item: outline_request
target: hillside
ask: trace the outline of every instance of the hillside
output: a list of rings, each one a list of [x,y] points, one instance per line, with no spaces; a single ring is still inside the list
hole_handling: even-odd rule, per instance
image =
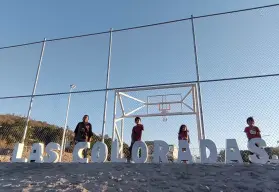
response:
[[[0,157],[3,155],[5,159],[9,159],[12,153],[13,148],[15,143],[20,142],[22,138],[26,120],[25,117],[14,115],[8,114],[0,115]],[[29,152],[32,144],[38,142],[44,143],[46,145],[51,142],[55,142],[61,144],[62,136],[63,132],[63,128],[49,123],[32,119],[29,123],[29,127],[27,135],[25,142],[25,157]],[[65,150],[70,157],[74,146],[73,141],[74,137],[73,128],[69,128],[66,135],[66,140],[72,143],[71,144],[70,147]],[[279,148],[267,147],[265,149],[268,153],[270,157],[273,155],[279,155]],[[110,152],[112,140],[107,135],[105,138],[105,142],[109,149],[108,160],[110,160]],[[245,150],[241,150],[241,154],[245,162],[248,162],[249,151]],[[93,134],[91,146],[98,141],[101,141],[101,137],[94,133]],[[218,156],[218,161],[224,162],[225,151],[221,150]],[[124,143],[124,153],[127,158],[128,152],[128,145]],[[153,141],[145,141],[148,146],[153,146]],[[152,147],[148,149],[152,151]]]
[[[9,114],[0,115],[0,155],[10,155],[15,143],[20,142],[22,138],[24,130],[26,119],[25,117]],[[25,141],[25,145],[30,147],[34,143],[38,142],[43,143],[46,145],[51,142],[55,142],[61,144],[62,136],[63,132],[63,128],[55,125],[50,124],[46,122],[31,119],[29,122],[29,128],[27,134],[26,140]],[[73,128],[69,128],[67,132],[66,137],[67,141],[71,141],[71,147],[66,151],[71,153],[73,148],[73,142],[74,137]],[[112,140],[108,136],[104,138],[109,150],[109,160],[110,158],[110,151]],[[94,133],[93,132],[92,143],[91,147],[96,141],[101,141],[101,137]],[[128,145],[124,143],[124,151],[126,157],[128,150]]]
[[[61,143],[63,131],[63,128],[58,126],[49,124],[46,122],[39,121],[31,119],[29,122],[29,128],[27,134],[27,136],[25,142],[26,145],[30,145],[33,143],[37,142],[41,142],[47,145],[50,142],[54,142]],[[13,144],[21,141],[23,135],[26,119],[27,118],[19,116],[7,114],[5,115],[0,115],[0,138],[3,144],[4,140],[7,146],[13,145]],[[72,139],[73,137],[73,133],[72,131],[68,131],[67,138]]]

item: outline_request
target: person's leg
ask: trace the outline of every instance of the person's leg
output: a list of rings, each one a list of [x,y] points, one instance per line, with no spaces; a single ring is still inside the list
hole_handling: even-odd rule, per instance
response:
[[[129,148],[129,155],[127,159],[129,163],[130,162],[132,158],[132,148],[134,143],[131,142],[131,144]]]
[[[129,156],[128,160],[130,161],[132,156],[132,147],[130,145],[129,150]]]
[[[87,158],[88,153],[88,149],[84,149],[83,152],[83,158]]]
[[[186,148],[182,148],[183,153],[185,150],[186,152]],[[183,160],[183,163],[187,163],[187,161],[185,160]]]

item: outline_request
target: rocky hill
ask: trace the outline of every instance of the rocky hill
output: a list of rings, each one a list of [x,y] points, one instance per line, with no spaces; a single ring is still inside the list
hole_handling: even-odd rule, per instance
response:
[[[21,141],[23,135],[26,119],[26,117],[9,114],[0,115],[0,155],[6,155],[12,151],[14,144]],[[25,146],[30,146],[34,143],[38,142],[43,143],[46,145],[51,142],[61,143],[63,131],[63,128],[55,125],[50,124],[46,122],[31,119],[29,122],[29,126],[25,142]],[[66,136],[67,141],[73,141],[74,137],[73,129],[68,129]],[[110,151],[112,140],[107,135],[105,138],[105,142],[108,147],[109,151],[109,158],[110,156]],[[101,137],[94,133],[93,132],[92,142],[92,146],[96,141],[101,141]],[[124,152],[127,157],[128,151],[128,145],[124,143]],[[71,153],[73,149],[73,144],[71,144],[72,147],[68,148],[67,152]]]

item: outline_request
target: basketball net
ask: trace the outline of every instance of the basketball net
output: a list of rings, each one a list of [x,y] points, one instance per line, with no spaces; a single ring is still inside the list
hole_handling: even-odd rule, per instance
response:
[[[162,109],[162,112],[161,112],[163,116],[163,122],[166,122],[167,121],[167,117],[166,114],[167,116],[167,111],[169,110],[166,109]]]

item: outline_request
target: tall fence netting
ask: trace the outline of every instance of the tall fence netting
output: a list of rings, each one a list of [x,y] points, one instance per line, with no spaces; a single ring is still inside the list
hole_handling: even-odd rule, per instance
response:
[[[87,114],[93,129],[92,145],[98,141],[102,141],[102,130],[104,126],[104,140],[108,147],[110,160],[113,126],[114,100],[115,92],[120,88],[133,88],[180,84],[197,84],[197,78],[191,19],[182,21],[128,30],[112,32],[112,45],[109,89],[106,90],[106,81],[109,45],[109,33],[46,42],[41,68],[31,110],[30,120],[27,125],[27,114],[42,46],[42,42],[30,45],[0,49],[1,72],[0,81],[2,90],[0,94],[0,161],[10,161],[14,145],[24,139],[25,146],[23,156],[28,157],[33,143],[40,142],[46,145],[51,142],[62,144],[63,131],[66,131],[63,152],[62,162],[71,162],[74,143],[74,131],[78,122],[82,120],[83,115]],[[218,149],[218,161],[224,162],[224,151],[226,139],[233,138],[237,140],[243,159],[248,162],[247,139],[244,131],[247,117],[253,116],[267,145],[266,149],[269,155],[279,155],[278,143],[279,139],[275,131],[278,126],[277,101],[279,91],[277,86],[279,69],[277,56],[279,40],[278,35],[279,26],[275,19],[279,17],[278,6],[268,8],[194,19],[197,54],[197,60],[199,71],[205,136],[215,142]],[[145,128],[142,138],[152,152],[154,140],[164,140],[170,145],[171,153],[171,161],[177,159],[178,131],[181,124],[186,124],[190,131],[191,141],[190,145],[195,161],[199,162],[199,152],[197,122],[195,117],[189,116],[167,116],[141,117]],[[134,117],[125,119],[123,133],[123,148],[124,156],[128,157],[128,150],[131,140],[131,134],[134,123]],[[139,91],[131,93],[132,97],[146,99],[150,96],[158,95],[177,94],[177,90],[172,92],[166,91],[147,94]],[[139,106],[126,97],[122,100],[128,105],[124,110],[131,111]],[[108,95],[105,124],[104,123],[104,107],[106,91]],[[67,107],[70,94],[71,98],[67,124],[66,119]],[[160,105],[154,107],[152,112],[160,111]],[[69,92],[71,84],[75,84],[77,88]],[[172,110],[180,110],[179,106],[172,105]],[[27,127],[27,132],[25,140],[22,135]],[[136,111],[142,114],[147,111]],[[121,112],[118,105],[117,113]]]

